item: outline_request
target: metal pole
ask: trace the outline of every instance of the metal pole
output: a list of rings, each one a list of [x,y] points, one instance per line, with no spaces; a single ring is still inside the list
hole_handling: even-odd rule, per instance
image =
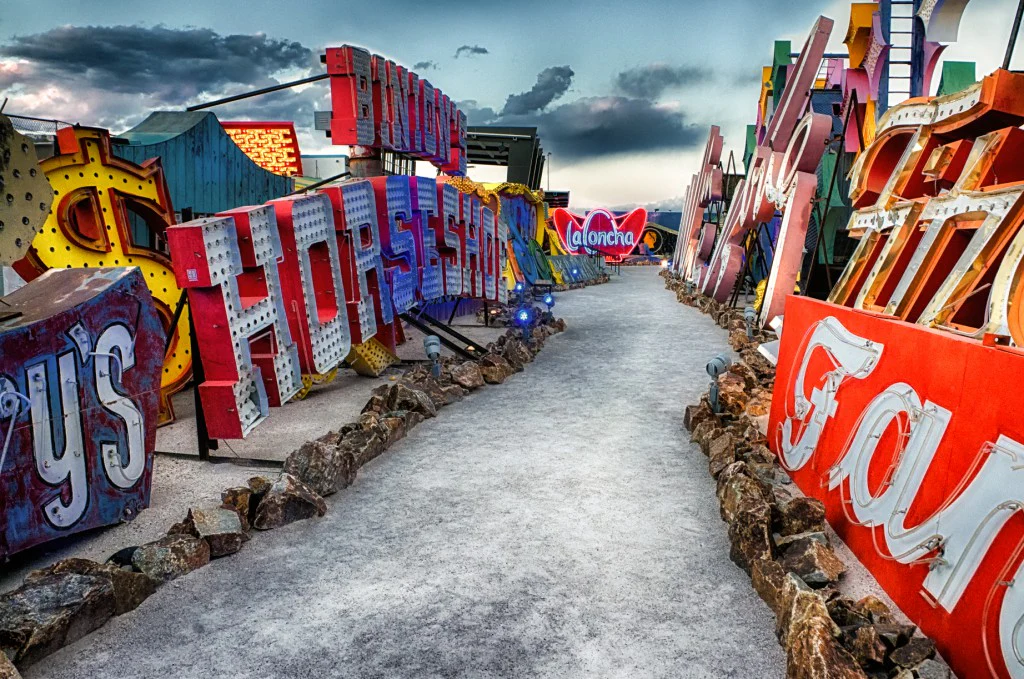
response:
[[[350,176],[350,172],[346,171],[332,176],[300,189],[297,189],[289,194],[287,195],[294,195],[314,190],[344,177]]]
[[[1024,16],[1024,0],[1019,0],[1018,5],[1008,43],[1002,66],[1003,70],[1009,70],[1011,61],[1022,20]]]
[[[195,111],[265,94],[301,85],[328,79],[330,75],[325,73],[298,80],[280,84],[212,101],[187,107],[185,111]]]

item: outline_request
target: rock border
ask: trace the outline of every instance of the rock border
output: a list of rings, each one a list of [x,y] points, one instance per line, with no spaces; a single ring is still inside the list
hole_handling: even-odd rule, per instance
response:
[[[776,368],[757,351],[758,344],[776,339],[771,331],[758,331],[748,340],[743,312],[702,295],[687,292],[681,280],[665,270],[666,288],[675,293],[679,302],[699,309],[729,332],[729,343],[742,357],[719,379],[721,413],[713,413],[707,396],[685,409],[683,423],[708,460],[709,473],[716,479],[721,518],[728,524],[731,559],[751,577],[752,586],[776,616],[776,636],[786,651],[788,679],[882,679],[949,679],[953,673],[936,655],[935,642],[921,635],[914,625],[899,624],[887,604],[872,595],[856,600],[842,594],[836,586],[847,569],[832,547],[825,526],[825,507],[821,501],[788,491],[791,480],[769,448],[761,427],[770,408]]]
[[[257,533],[326,514],[328,505],[324,498],[352,486],[360,468],[390,448],[423,420],[437,416],[439,409],[462,400],[468,392],[503,382],[526,367],[542,349],[547,338],[566,330],[566,321],[544,314],[531,330],[529,341],[522,341],[522,330],[510,329],[487,347],[487,354],[477,361],[443,357],[440,377],[434,377],[426,365],[413,366],[394,382],[376,387],[358,419],[301,446],[288,456],[278,477],[255,476],[244,486],[224,489],[220,507],[191,507],[183,521],[173,525],[162,539],[116,552],[105,564],[78,558],[66,559],[28,574],[19,588],[0,595],[0,679],[21,679],[17,668],[23,669],[98,629],[115,616],[135,609],[162,585],[207,565],[212,560],[236,553]]]

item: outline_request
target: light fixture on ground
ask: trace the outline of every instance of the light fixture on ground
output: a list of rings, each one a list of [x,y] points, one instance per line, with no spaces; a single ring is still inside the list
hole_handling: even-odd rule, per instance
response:
[[[706,371],[711,378],[711,382],[709,392],[709,399],[713,412],[720,413],[719,396],[719,389],[718,380],[720,376],[726,373],[731,365],[731,359],[724,354],[719,354],[708,362],[706,366]]]
[[[543,301],[550,311],[555,305],[555,299],[552,293],[547,293],[543,298]]]
[[[747,340],[753,340],[753,332],[754,324],[756,321],[757,313],[753,306],[747,306],[744,311],[744,317],[746,324]]]
[[[441,364],[440,360],[441,354],[441,342],[439,337],[435,335],[426,335],[423,340],[424,349],[428,359],[432,362],[432,374],[436,377],[441,377]]]
[[[524,305],[517,309],[513,317],[513,322],[522,329],[523,337],[523,341],[529,341],[531,328],[535,315],[535,311],[532,306]]]

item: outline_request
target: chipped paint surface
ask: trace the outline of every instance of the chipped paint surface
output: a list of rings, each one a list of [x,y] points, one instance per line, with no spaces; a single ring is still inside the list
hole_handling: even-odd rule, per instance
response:
[[[145,282],[138,268],[51,270],[4,299],[0,321],[0,559],[33,546],[77,532],[130,519],[148,504],[165,333]]]

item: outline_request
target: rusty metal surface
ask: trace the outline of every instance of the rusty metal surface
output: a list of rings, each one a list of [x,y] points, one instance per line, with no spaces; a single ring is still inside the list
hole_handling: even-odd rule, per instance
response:
[[[137,268],[51,270],[3,299],[5,309],[19,314],[0,323],[0,559],[50,540],[134,517],[149,501],[156,419],[165,334],[145,281]]]
[[[0,113],[0,266],[9,265],[25,255],[35,235],[41,228],[49,212],[53,197],[53,193],[45,176],[39,167],[35,147],[31,140],[14,130],[10,119]]]

